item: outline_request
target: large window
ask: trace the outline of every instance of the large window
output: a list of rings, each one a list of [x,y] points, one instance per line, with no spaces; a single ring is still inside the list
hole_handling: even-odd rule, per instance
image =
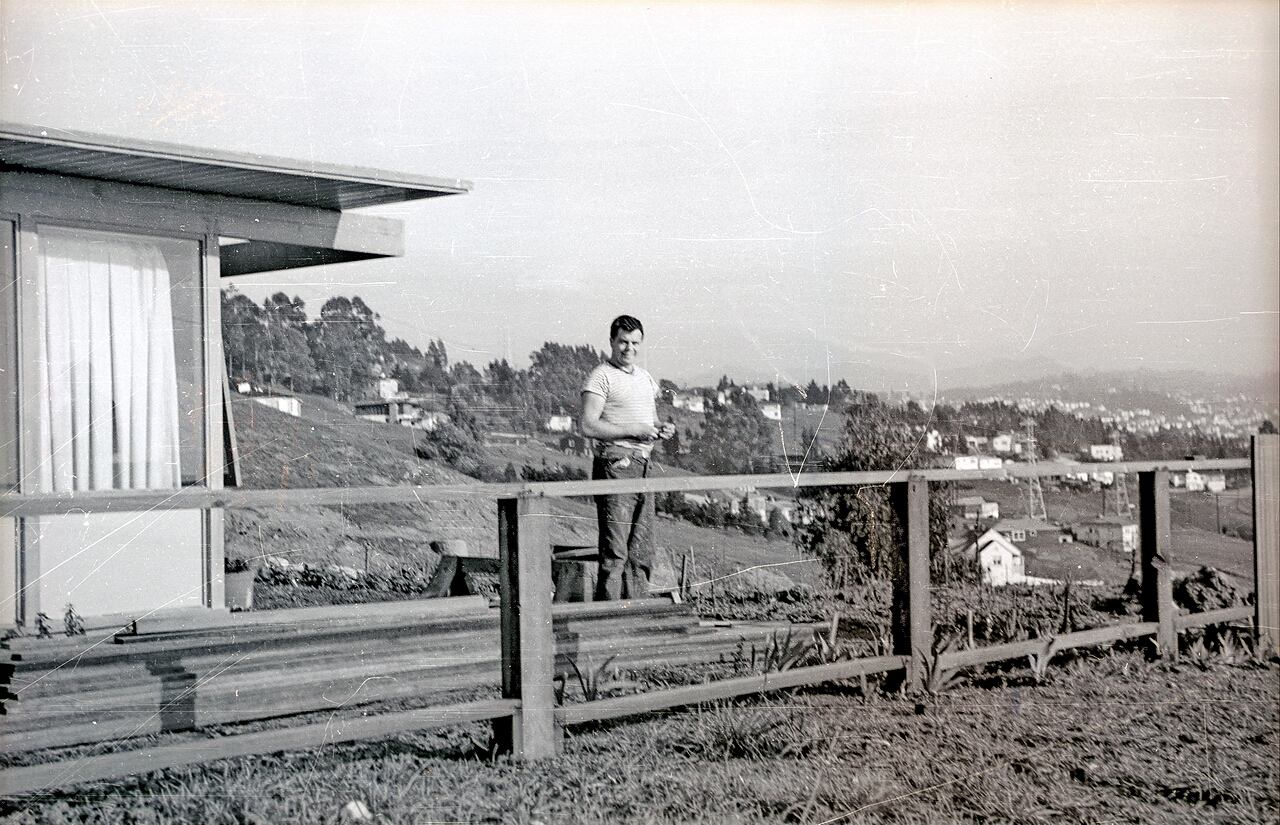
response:
[[[39,228],[40,274],[38,285],[39,325],[28,367],[35,371],[39,388],[34,453],[39,490],[50,492],[120,489],[161,489],[204,480],[204,388],[198,242],[44,226]]]
[[[35,227],[37,250],[20,364],[28,394],[21,431],[31,440],[24,449],[23,486],[34,491],[56,493],[137,489],[166,489],[205,482],[206,438],[201,245],[196,241],[40,224]],[[53,615],[69,604],[84,616],[202,605],[206,596],[206,514],[201,510],[155,511],[44,516],[22,519],[23,568],[21,613],[29,623],[37,610]]]

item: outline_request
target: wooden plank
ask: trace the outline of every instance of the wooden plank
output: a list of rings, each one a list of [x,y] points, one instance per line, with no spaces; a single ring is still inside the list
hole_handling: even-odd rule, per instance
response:
[[[1244,621],[1254,618],[1255,608],[1247,606],[1241,606],[1176,616],[1175,625],[1179,631],[1190,628],[1200,627],[1215,624]]]
[[[1256,601],[1255,624],[1260,651],[1280,651],[1280,434],[1254,435],[1252,442],[1254,560]]]
[[[524,495],[517,500],[519,552],[515,555],[518,572],[518,616],[520,644],[520,710],[512,717],[518,733],[513,753],[523,760],[537,760],[554,757],[559,749],[560,735],[555,723],[553,685],[555,646],[552,613],[551,543],[551,518],[549,500],[543,497]]]
[[[907,658],[899,656],[883,656],[810,667],[796,668],[780,672],[716,681],[704,684],[599,700],[558,709],[557,716],[565,725],[615,718],[745,695],[827,682],[875,673],[899,670],[905,666]]]
[[[0,493],[0,517],[30,516],[74,513],[143,511],[157,509],[269,509],[292,506],[351,506],[363,504],[416,504],[467,497],[489,499],[512,498],[524,493],[552,497],[573,497],[629,492],[655,493],[700,490],[723,490],[749,486],[783,489],[820,486],[859,486],[898,483],[904,480],[904,471],[870,471],[860,472],[702,476],[653,477],[644,479],[495,484],[343,487],[266,490],[185,488],[171,491],[105,491],[45,494]],[[998,470],[977,471],[937,469],[913,469],[910,473],[928,481],[997,480],[1032,477],[1057,477],[1086,472],[1146,472],[1158,467],[1168,470],[1249,469],[1249,459],[1211,459],[1191,461],[1127,462],[1072,465],[1039,464],[1010,464]]]
[[[519,554],[518,521],[518,501],[513,498],[500,498],[497,503],[498,509],[500,619],[500,665],[502,698],[518,701],[520,696],[520,625],[518,620]],[[499,753],[513,753],[517,746],[514,716],[493,720],[493,747]]]
[[[1163,468],[1139,473],[1140,540],[1142,559],[1142,596],[1143,618],[1147,621],[1155,621],[1160,626],[1156,636],[1157,649],[1162,657],[1176,659],[1178,654],[1177,637],[1174,622],[1176,611],[1172,596],[1172,564],[1171,515],[1169,501],[1169,472]]]
[[[227,613],[212,611],[206,616],[185,616],[179,619],[137,619],[135,634],[120,633],[120,641],[139,641],[150,635],[185,633],[207,633],[222,635],[227,632],[261,629],[274,633],[296,628],[348,626],[369,627],[386,623],[406,624],[486,614],[489,610],[488,600],[479,596],[464,596],[445,599],[416,599],[380,602]]]
[[[1102,645],[1123,639],[1152,634],[1158,632],[1158,622],[1136,622],[1092,629],[1058,636],[986,646],[969,650],[944,653],[939,657],[941,666],[946,669],[972,667],[1024,657],[1030,654],[1040,654],[1051,639],[1055,650]]]
[[[928,482],[922,478],[914,476],[907,481],[890,485],[890,501],[901,530],[902,542],[896,549],[893,568],[893,592],[891,620],[895,654],[909,656],[911,663],[904,672],[906,688],[913,692],[921,689],[926,661],[931,654],[932,638],[930,606],[929,530],[928,509]]]
[[[71,762],[52,763],[0,771],[0,795],[11,796],[40,792],[85,782],[124,777],[222,759],[308,749],[339,742],[388,737],[404,732],[508,716],[516,710],[518,703],[508,700],[488,700],[448,706],[427,708],[369,717],[328,720],[303,726],[196,741],[99,756],[79,758]]]

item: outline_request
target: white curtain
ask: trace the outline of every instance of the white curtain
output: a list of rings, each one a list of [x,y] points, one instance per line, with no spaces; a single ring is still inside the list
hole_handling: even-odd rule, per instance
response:
[[[39,232],[41,248],[40,309],[42,324],[39,359],[41,389],[38,473],[41,490],[54,492],[178,487],[181,483],[177,383],[169,274],[161,249],[145,240],[112,233],[42,227]]]

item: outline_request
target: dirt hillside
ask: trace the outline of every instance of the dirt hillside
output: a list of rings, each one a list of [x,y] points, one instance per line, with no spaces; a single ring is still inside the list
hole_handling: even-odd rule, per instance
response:
[[[429,572],[438,560],[429,543],[439,540],[465,540],[470,549],[497,554],[497,510],[493,500],[459,497],[420,505],[365,505],[349,507],[307,507],[229,512],[227,520],[227,554],[236,558],[277,555],[296,563],[349,565],[376,571],[419,565]],[[355,486],[432,485],[475,484],[475,480],[437,462],[421,460],[413,454],[413,439],[423,437],[409,428],[358,420],[339,404],[322,398],[303,396],[303,417],[296,418],[245,398],[234,399],[232,408],[241,458],[242,487],[256,489]],[[594,516],[586,526],[582,517],[591,514],[587,507],[570,505],[556,524],[555,542],[588,544],[593,540]]]

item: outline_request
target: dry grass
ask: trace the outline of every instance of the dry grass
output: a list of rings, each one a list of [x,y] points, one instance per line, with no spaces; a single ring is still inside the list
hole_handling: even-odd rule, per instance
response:
[[[1280,814],[1278,751],[1280,747],[1280,670],[1275,663],[1231,665],[1213,657],[1197,666],[1153,663],[1130,651],[1056,662],[1038,687],[1023,668],[992,674],[936,697],[909,699],[841,687],[783,694],[570,729],[561,758],[531,766],[485,761],[486,727],[474,725],[307,753],[229,760],[201,768],[77,789],[66,797],[25,800],[5,808],[5,823],[101,822],[226,823],[341,822],[341,809],[351,800],[364,801],[379,822],[623,823],[940,822],[1275,822]]]

